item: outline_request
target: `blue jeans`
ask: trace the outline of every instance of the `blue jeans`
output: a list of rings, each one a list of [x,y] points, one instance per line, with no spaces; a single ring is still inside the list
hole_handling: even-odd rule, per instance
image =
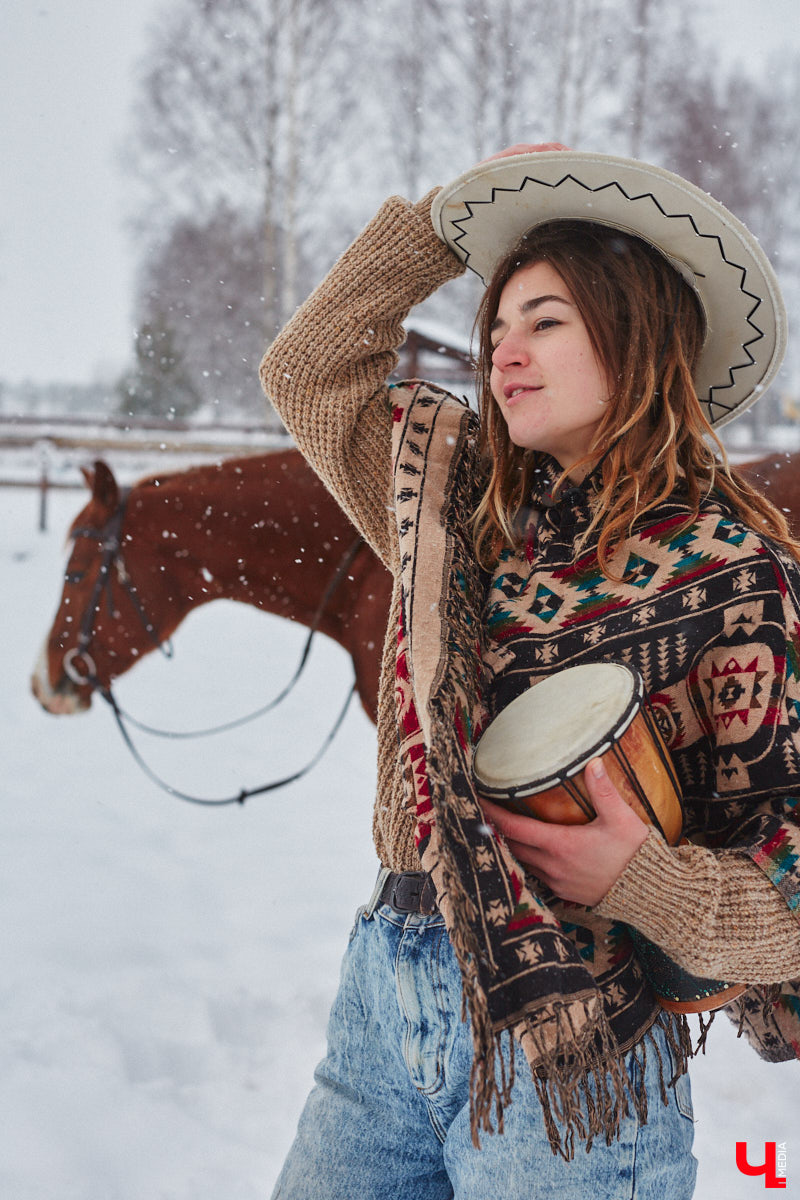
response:
[[[275,1189],[272,1200],[543,1200],[688,1200],[693,1194],[697,1163],[692,1154],[693,1126],[689,1080],[684,1075],[669,1092],[669,1105],[661,1103],[657,1056],[648,1052],[645,1079],[649,1101],[648,1123],[642,1126],[633,1114],[623,1121],[620,1137],[609,1147],[601,1137],[587,1154],[579,1142],[571,1163],[552,1153],[525,1058],[519,1053],[512,1105],[506,1110],[504,1135],[482,1134],[480,1151],[471,1142],[468,1095],[472,1052],[470,1028],[461,1021],[461,984],[459,970],[441,915],[402,915],[385,905],[372,910],[370,904],[357,914],[328,1028],[328,1053],[315,1072],[316,1083],[301,1114],[297,1135]],[[669,1071],[670,1053],[661,1031],[654,1031],[666,1067]],[[639,1068],[630,1055],[627,1067],[638,1084]]]

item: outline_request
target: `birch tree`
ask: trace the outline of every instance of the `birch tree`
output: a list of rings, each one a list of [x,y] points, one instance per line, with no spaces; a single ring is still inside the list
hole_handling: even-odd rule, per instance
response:
[[[337,124],[350,101],[345,74],[332,51],[338,14],[348,7],[340,0],[183,0],[164,10],[142,73],[134,130],[126,155],[138,182],[137,227],[148,241],[157,239],[171,223],[181,219],[203,221],[226,205],[248,214],[261,213],[265,262],[265,334],[279,326],[298,301],[298,245],[305,232],[297,198],[305,173],[321,174],[331,144],[314,112],[324,108],[327,123]]]

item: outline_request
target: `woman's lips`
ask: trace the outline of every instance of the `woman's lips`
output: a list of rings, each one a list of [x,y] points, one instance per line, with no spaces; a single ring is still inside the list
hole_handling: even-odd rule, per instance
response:
[[[517,402],[523,399],[531,394],[541,390],[541,385],[532,385],[512,384],[503,389],[507,406],[512,406]]]

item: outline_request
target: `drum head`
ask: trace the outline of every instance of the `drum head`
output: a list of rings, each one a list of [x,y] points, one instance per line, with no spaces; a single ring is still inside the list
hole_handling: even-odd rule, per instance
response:
[[[641,705],[643,690],[640,678],[623,664],[605,662],[568,668],[534,685],[508,705],[486,729],[476,748],[473,768],[478,787],[488,795],[511,795],[523,791],[530,795],[582,770],[591,758],[605,752],[630,723]]]

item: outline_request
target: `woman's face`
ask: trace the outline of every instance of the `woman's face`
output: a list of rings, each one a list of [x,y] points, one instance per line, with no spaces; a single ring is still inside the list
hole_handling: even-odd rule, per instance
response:
[[[520,268],[503,287],[492,332],[491,391],[508,425],[510,440],[517,446],[549,453],[567,471],[588,452],[611,392],[604,371],[596,358],[587,330],[570,293],[559,274],[545,261]]]

